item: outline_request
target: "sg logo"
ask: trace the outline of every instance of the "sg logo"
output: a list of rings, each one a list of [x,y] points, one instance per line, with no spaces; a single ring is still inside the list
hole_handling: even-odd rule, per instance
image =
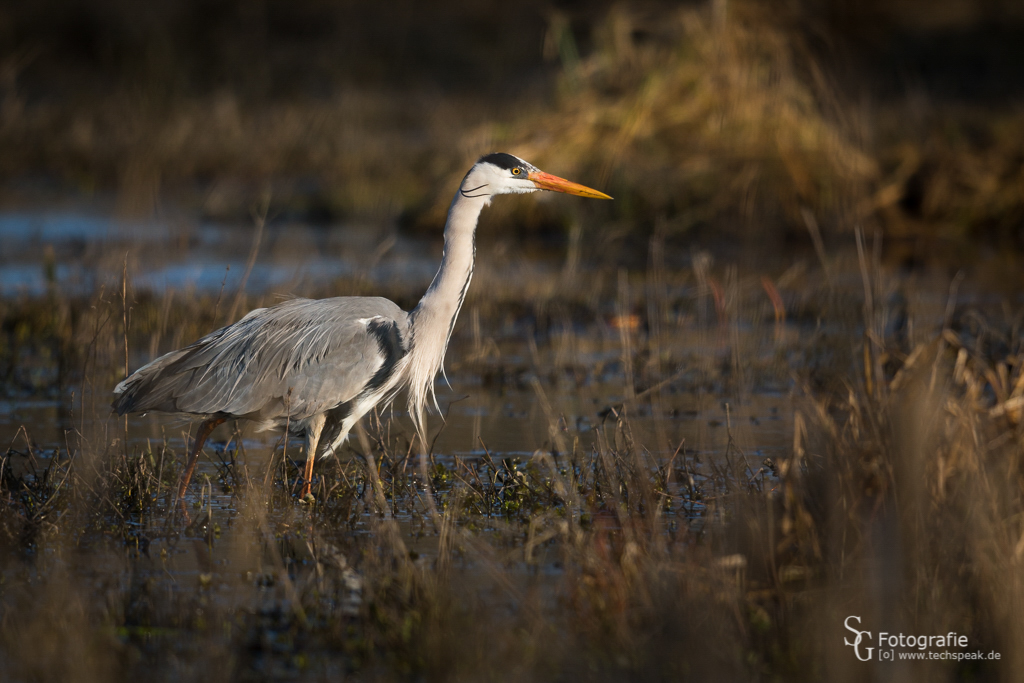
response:
[[[866,648],[867,656],[861,657],[860,645],[865,634],[869,639],[873,637],[870,631],[863,631],[853,628],[850,624],[850,619],[855,619],[860,624],[862,619],[858,616],[854,616],[850,615],[844,621],[844,625],[846,629],[855,634],[855,640],[851,642],[844,638],[845,645],[850,646],[854,648],[855,655],[859,661],[869,661],[872,657],[872,653],[875,648],[871,647]]]

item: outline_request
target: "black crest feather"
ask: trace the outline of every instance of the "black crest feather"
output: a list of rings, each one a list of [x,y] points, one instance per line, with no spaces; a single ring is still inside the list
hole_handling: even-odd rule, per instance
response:
[[[510,170],[518,166],[523,166],[524,162],[516,157],[506,153],[491,153],[480,158],[477,163],[486,162],[506,170]]]

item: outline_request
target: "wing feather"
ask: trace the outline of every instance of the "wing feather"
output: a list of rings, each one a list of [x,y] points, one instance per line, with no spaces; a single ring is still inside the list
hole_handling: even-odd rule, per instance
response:
[[[115,388],[114,407],[118,413],[155,411],[215,414],[256,419],[307,418],[352,400],[366,387],[387,359],[376,334],[368,329],[368,321],[379,318],[393,326],[400,339],[407,339],[408,315],[388,299],[372,297],[341,297],[321,300],[294,299],[270,308],[256,309],[237,322],[216,331],[185,348],[160,357],[134,373]]]

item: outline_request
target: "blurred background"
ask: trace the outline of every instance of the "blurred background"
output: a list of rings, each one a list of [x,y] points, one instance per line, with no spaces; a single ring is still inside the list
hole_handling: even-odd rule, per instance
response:
[[[1024,6],[1011,0],[905,0],[753,2],[749,0],[598,2],[480,1],[374,3],[318,0],[199,1],[44,0],[0,3],[0,286],[7,292],[43,289],[47,257],[57,278],[84,280],[113,267],[98,250],[122,263],[126,249],[153,284],[221,286],[226,263],[240,279],[251,243],[253,207],[267,203],[269,233],[261,246],[261,268],[281,264],[287,272],[257,270],[250,287],[346,273],[344,248],[401,250],[407,237],[438,240],[453,187],[479,154],[509,150],[549,171],[609,191],[615,203],[509,201],[486,216],[481,242],[562,255],[600,266],[643,266],[653,233],[666,240],[669,265],[688,264],[695,243],[731,260],[771,269],[813,249],[816,232],[830,248],[851,244],[854,227],[883,236],[885,258],[901,268],[956,268],[997,260],[998,281],[1019,286],[1015,256],[1024,246]],[[345,226],[345,236],[325,234],[326,226]],[[284,230],[297,254],[276,238]],[[432,260],[418,266],[429,279]]]
[[[1024,669],[1024,233],[1024,4],[1017,0],[745,0],[659,1],[0,0],[0,445],[0,679],[21,681],[204,680],[449,680],[1022,680]],[[477,267],[439,384],[430,469],[416,467],[403,399],[316,470],[316,506],[295,503],[300,446],[227,424],[209,440],[186,501],[196,520],[185,527],[175,513],[178,470],[190,438],[188,422],[155,415],[115,417],[109,392],[130,370],[284,296],[384,295],[410,310],[437,269],[446,208],[467,168],[487,151],[513,152],[547,171],[612,194],[611,203],[554,195],[502,198],[482,215]],[[859,614],[870,632],[968,635],[972,649],[1003,653],[1001,662],[927,661],[914,668],[857,667],[843,622]]]

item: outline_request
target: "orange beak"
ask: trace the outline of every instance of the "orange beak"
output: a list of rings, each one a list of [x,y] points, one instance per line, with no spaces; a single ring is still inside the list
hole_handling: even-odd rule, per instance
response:
[[[612,197],[604,193],[550,174],[540,171],[530,172],[527,177],[540,189],[548,190],[580,196],[592,198],[605,199],[612,199]]]

